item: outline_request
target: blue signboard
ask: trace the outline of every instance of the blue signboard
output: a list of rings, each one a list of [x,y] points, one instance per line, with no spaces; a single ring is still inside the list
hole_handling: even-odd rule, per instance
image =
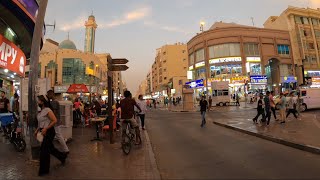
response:
[[[200,88],[204,87],[204,80],[202,79],[198,79],[200,80],[191,81],[186,83],[186,85],[190,86],[190,88]]]
[[[267,82],[267,76],[265,75],[254,75],[250,76],[250,83],[253,84],[266,84]]]
[[[281,77],[281,83],[296,83],[297,81],[297,77],[291,76],[287,76],[285,77]]]

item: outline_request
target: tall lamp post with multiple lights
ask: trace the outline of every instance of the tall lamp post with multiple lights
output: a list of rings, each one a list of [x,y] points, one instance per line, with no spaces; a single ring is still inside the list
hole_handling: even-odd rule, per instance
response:
[[[205,92],[206,96],[206,99],[208,99],[208,91],[209,93],[208,86],[208,74],[207,70],[208,70],[207,66],[207,62],[206,64],[205,73],[205,88],[206,94]],[[205,22],[204,21],[200,21],[200,32],[203,33],[204,31]],[[207,51],[205,48],[205,59],[204,57],[205,61],[206,61],[207,57]]]

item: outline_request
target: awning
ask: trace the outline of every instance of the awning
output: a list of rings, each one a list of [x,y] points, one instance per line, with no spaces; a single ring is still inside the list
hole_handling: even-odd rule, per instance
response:
[[[82,93],[80,92],[85,93],[89,93],[89,91],[87,87],[85,86],[87,85],[81,84],[74,84],[70,85],[70,86],[67,91],[67,93]]]

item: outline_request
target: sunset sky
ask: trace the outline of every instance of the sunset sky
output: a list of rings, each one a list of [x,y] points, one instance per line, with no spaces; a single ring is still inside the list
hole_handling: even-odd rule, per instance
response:
[[[129,69],[123,73],[126,82],[129,89],[134,93],[141,82],[145,77],[153,62],[155,57],[155,50],[165,44],[172,44],[178,42],[187,43],[199,30],[199,22],[202,21],[206,22],[205,29],[208,29],[215,21],[233,22],[246,25],[252,25],[251,17],[254,17],[254,22],[257,27],[261,27],[265,20],[272,15],[278,15],[290,5],[300,7],[311,7],[315,8],[320,7],[320,0],[212,0],[134,0],[49,0],[46,17],[46,24],[52,24],[55,20],[57,24],[55,32],[49,26],[47,29],[46,38],[50,38],[58,42],[67,38],[67,32],[70,32],[70,39],[74,41],[79,50],[83,50],[84,46],[84,23],[89,15],[93,12],[97,22],[98,28],[96,34],[96,40],[95,51],[99,53],[111,53],[113,58],[120,58],[124,57],[130,60]]]

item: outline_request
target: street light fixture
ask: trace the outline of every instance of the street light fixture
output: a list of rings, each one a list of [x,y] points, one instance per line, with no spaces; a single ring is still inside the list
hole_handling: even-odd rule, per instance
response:
[[[206,22],[202,21],[200,23],[200,32],[204,32],[204,27],[205,23]]]

